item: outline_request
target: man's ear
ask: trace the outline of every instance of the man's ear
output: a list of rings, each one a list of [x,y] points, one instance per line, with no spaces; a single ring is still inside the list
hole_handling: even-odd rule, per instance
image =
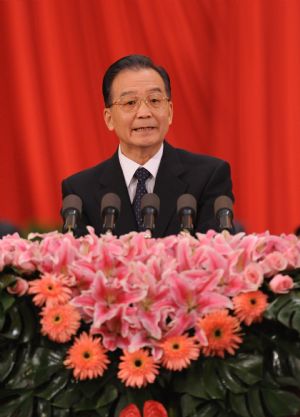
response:
[[[169,125],[173,124],[172,123],[173,117],[173,103],[171,100],[169,103]]]
[[[114,130],[113,119],[112,121],[112,116],[110,108],[104,108],[103,114],[105,123],[106,123],[107,128],[111,131]]]

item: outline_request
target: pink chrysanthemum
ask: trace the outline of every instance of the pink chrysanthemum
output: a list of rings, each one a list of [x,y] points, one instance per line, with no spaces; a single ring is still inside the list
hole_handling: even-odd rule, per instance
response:
[[[258,290],[259,291],[254,291],[240,294],[233,298],[234,310],[236,315],[240,321],[244,322],[248,326],[255,322],[261,321],[264,313],[267,307],[267,298],[266,294]]]
[[[80,325],[80,315],[74,306],[67,304],[63,305],[53,305],[45,306],[42,310],[41,315],[42,317],[41,322],[42,328],[41,330],[42,334],[48,336],[48,338],[56,342],[60,343],[64,343],[70,340],[73,335],[75,335]]]
[[[206,334],[208,345],[202,347],[202,351],[205,356],[217,356],[224,357],[226,351],[232,356],[243,340],[240,336],[240,324],[238,319],[229,315],[227,310],[222,310],[213,312],[198,320],[197,324]]]
[[[29,294],[35,294],[33,301],[35,305],[40,306],[44,304],[50,305],[63,304],[69,301],[72,293],[71,289],[64,285],[63,284],[64,275],[58,275],[46,273],[40,278],[29,282]]]
[[[195,343],[195,339],[184,335],[181,336],[177,336],[171,337],[162,343],[160,345],[163,350],[163,355],[161,360],[163,366],[170,370],[175,371],[179,371],[189,366],[192,360],[196,360],[198,358],[200,349]]]
[[[149,383],[153,383],[158,373],[158,366],[153,359],[146,350],[141,349],[137,351],[132,353],[128,352],[124,352],[124,355],[120,357],[121,361],[119,367],[118,377],[124,382],[126,386],[136,387],[140,388],[147,385]]]
[[[96,378],[102,376],[107,367],[110,362],[106,354],[105,348],[103,347],[99,338],[94,338],[86,333],[85,332],[75,339],[73,346],[69,349],[67,358],[63,363],[69,368],[73,368],[73,374],[75,378],[80,380]]]

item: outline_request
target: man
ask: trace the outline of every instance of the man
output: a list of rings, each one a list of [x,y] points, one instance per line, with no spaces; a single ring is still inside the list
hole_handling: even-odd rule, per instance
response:
[[[104,120],[109,130],[114,131],[120,142],[118,150],[112,157],[96,166],[78,173],[64,180],[62,184],[63,198],[69,194],[76,194],[82,199],[83,205],[81,233],[85,233],[85,225],[92,225],[98,235],[103,232],[100,210],[102,197],[107,193],[115,193],[121,198],[121,209],[114,233],[119,236],[128,232],[142,230],[140,208],[140,198],[145,192],[157,194],[160,199],[160,209],[153,237],[160,237],[180,233],[180,224],[177,214],[177,200],[182,194],[189,193],[197,199],[197,215],[195,223],[195,230],[201,232],[217,228],[213,207],[215,199],[222,194],[233,198],[229,163],[216,158],[192,153],[174,148],[164,141],[173,117],[173,105],[171,99],[171,89],[169,76],[163,68],[155,65],[150,58],[140,55],[130,55],[117,61],[110,66],[104,75],[102,88],[105,106],[104,111]]]

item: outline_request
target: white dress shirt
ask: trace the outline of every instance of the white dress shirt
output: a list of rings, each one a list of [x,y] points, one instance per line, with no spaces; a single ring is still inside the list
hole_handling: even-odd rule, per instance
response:
[[[140,165],[134,161],[128,158],[122,153],[119,145],[118,152],[118,156],[125,180],[129,195],[131,203],[132,203],[135,195],[138,180],[134,176],[137,169],[142,166],[146,169],[151,173],[151,177],[146,180],[146,188],[148,193],[153,193],[156,178],[163,152],[163,142],[161,146],[155,155],[143,165]]]

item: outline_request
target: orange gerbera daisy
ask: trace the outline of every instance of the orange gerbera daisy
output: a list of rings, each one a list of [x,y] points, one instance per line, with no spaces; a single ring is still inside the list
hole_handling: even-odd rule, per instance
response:
[[[96,378],[103,375],[104,372],[110,362],[106,354],[105,348],[103,347],[99,338],[93,338],[86,333],[84,331],[79,337],[75,339],[73,346],[69,349],[67,358],[63,363],[69,368],[73,368],[73,374],[75,378],[80,380]]]
[[[233,298],[234,310],[236,315],[240,321],[244,322],[248,326],[255,322],[261,321],[264,313],[267,307],[267,295],[262,292],[258,290],[253,292],[243,293],[238,295]]]
[[[163,366],[170,370],[175,371],[180,371],[184,368],[189,367],[191,360],[195,360],[199,357],[200,349],[195,343],[195,339],[187,336],[186,334],[181,336],[177,336],[171,337],[162,343],[160,345],[163,350],[163,355],[161,360]]]
[[[197,324],[206,334],[208,345],[201,348],[205,356],[217,356],[224,357],[226,351],[232,356],[242,341],[240,334],[240,324],[238,319],[229,315],[228,310],[222,310],[213,312],[198,320]]]
[[[140,388],[147,385],[147,383],[153,383],[158,373],[158,365],[155,363],[153,358],[149,355],[148,351],[140,349],[140,350],[131,353],[129,352],[124,352],[124,355],[120,357],[121,361],[119,367],[118,377],[124,382],[126,386],[136,387]]]
[[[80,325],[80,315],[74,306],[67,304],[63,305],[52,305],[46,306],[42,309],[41,316],[42,316],[41,323],[42,327],[41,331],[43,335],[46,335],[52,340],[59,343],[64,343],[70,340],[73,335],[75,335]]]
[[[63,304],[69,301],[72,293],[71,289],[66,286],[64,286],[62,282],[64,277],[63,275],[58,275],[46,273],[40,278],[29,282],[29,294],[37,294],[33,297],[33,301],[37,306],[41,306],[46,303],[48,305]]]

